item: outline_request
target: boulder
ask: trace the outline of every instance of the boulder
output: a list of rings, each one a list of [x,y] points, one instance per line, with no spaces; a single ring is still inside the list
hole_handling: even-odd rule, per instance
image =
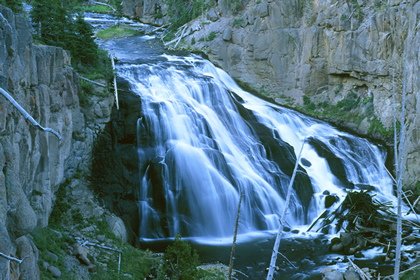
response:
[[[107,215],[106,220],[108,227],[110,230],[112,232],[120,239],[124,242],[128,242],[128,233],[124,223],[122,219],[118,217],[114,216],[108,216]]]
[[[349,269],[343,273],[344,280],[360,280],[360,277],[359,276],[354,269],[351,268]]]
[[[336,270],[330,270],[332,271],[328,271],[324,273],[323,272],[323,276],[322,280],[344,280],[343,274],[340,272]]]
[[[19,265],[21,275],[25,275],[25,279],[39,279],[40,273],[38,266],[38,250],[34,244],[31,239],[26,236],[22,236],[16,239],[17,257],[24,261]]]

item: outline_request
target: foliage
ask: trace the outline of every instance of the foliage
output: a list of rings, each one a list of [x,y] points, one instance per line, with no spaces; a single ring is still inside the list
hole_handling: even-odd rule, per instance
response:
[[[85,12],[89,12],[103,14],[110,14],[114,11],[109,7],[104,5],[91,5],[87,6],[82,6],[80,9]]]
[[[173,30],[196,18],[201,15],[208,6],[207,2],[204,0],[168,0],[166,4],[168,5],[168,13],[170,20],[171,26],[169,28]]]
[[[208,272],[197,268],[199,264],[199,257],[196,250],[192,249],[191,245],[187,242],[182,240],[180,234],[178,234],[175,239],[173,245],[168,246],[164,253],[163,262],[160,266],[158,270],[158,279],[184,280],[205,279],[216,279],[210,276],[217,277],[218,273]],[[205,278],[206,276],[211,278]]]
[[[371,121],[369,128],[369,134],[371,134],[374,132],[378,132],[383,135],[385,136],[389,136],[393,135],[393,128],[386,128],[380,120],[375,116],[374,116]]]
[[[107,39],[111,39],[121,37],[125,37],[139,34],[140,33],[136,30],[132,28],[125,26],[119,25],[115,25],[104,30],[99,31],[96,35],[98,38],[106,40]]]
[[[235,15],[237,15],[245,6],[243,2],[244,1],[238,0],[222,0],[226,7]]]
[[[10,8],[13,12],[18,13],[22,13],[23,11],[23,5],[21,0],[0,0],[0,5],[6,6],[6,7]]]
[[[70,183],[70,179],[66,179],[66,181],[60,185],[58,190],[56,193],[56,199],[53,210],[52,210],[49,221],[50,224],[54,225],[58,224],[63,221],[66,216],[67,211],[71,208],[71,205],[69,204],[65,201],[65,197],[67,196],[67,190],[66,190]]]
[[[216,33],[217,32],[213,31],[211,32],[210,33],[210,34],[206,36],[200,38],[199,41],[211,41],[215,39],[216,37]]]
[[[84,21],[82,13],[78,13],[75,18],[73,13],[76,1],[69,0],[63,2],[60,0],[35,0],[32,4],[31,16],[36,33],[34,38],[39,42],[49,45],[61,47],[70,51],[72,58],[73,67],[91,65],[99,65],[102,61],[99,57],[99,49],[97,45],[94,41],[92,27]]]
[[[245,19],[241,17],[239,18],[235,18],[233,22],[232,26],[236,28],[236,27],[240,27],[244,25],[245,21]]]

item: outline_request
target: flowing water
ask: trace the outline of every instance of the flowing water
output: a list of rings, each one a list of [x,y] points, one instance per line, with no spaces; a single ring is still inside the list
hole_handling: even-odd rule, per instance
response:
[[[296,160],[300,158],[299,165],[285,219],[287,227],[296,230],[295,238],[285,242],[286,250],[304,267],[302,255],[287,246],[306,248],[300,239],[309,240],[310,247],[326,253],[326,242],[322,237],[311,237],[303,231],[325,210],[325,199],[329,194],[338,198],[337,206],[350,189],[370,189],[380,201],[394,201],[392,181],[385,167],[386,153],[384,149],[366,140],[341,131],[328,124],[283,107],[262,100],[241,89],[228,74],[201,57],[189,54],[181,55],[167,53],[153,36],[136,36],[100,43],[118,58],[117,70],[118,76],[128,82],[131,90],[141,99],[141,117],[137,122],[137,144],[140,179],[138,190],[138,204],[140,220],[139,235],[142,241],[155,244],[180,234],[201,245],[196,247],[205,253],[218,248],[212,259],[225,260],[229,253],[221,257],[228,247],[216,247],[221,244],[229,244],[232,239],[239,198],[242,197],[239,227],[239,253],[245,246],[249,250],[237,258],[243,259],[240,267],[245,270],[258,270],[259,266],[267,266],[271,252],[273,234],[277,229]],[[308,270],[314,270],[313,260],[307,260]],[[263,263],[254,259],[267,258]]]

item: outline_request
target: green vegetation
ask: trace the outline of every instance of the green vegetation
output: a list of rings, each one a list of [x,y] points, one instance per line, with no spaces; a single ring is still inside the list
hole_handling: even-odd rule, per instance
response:
[[[80,10],[85,12],[89,12],[103,14],[111,14],[114,12],[110,7],[103,5],[93,5],[91,6],[84,6],[80,7]]]
[[[0,0],[0,5],[6,6],[6,7],[10,8],[13,12],[18,13],[22,13],[23,11],[23,5],[21,0]]]
[[[127,26],[117,25],[111,27],[104,30],[102,30],[96,33],[96,35],[98,38],[106,40],[107,39],[111,39],[115,38],[131,36],[139,34],[140,33],[136,30]]]
[[[158,269],[158,279],[185,280],[205,279],[210,280],[212,279],[217,280],[222,280],[226,278],[221,271],[209,271],[198,268],[199,262],[199,257],[197,253],[188,242],[181,240],[181,236],[178,234],[175,239],[173,245],[168,246],[164,254],[163,261]]]
[[[217,32],[213,31],[211,32],[210,33],[210,34],[206,36],[200,38],[199,41],[211,41],[215,39],[216,37],[216,33]]]
[[[235,28],[240,27],[244,25],[245,23],[245,19],[241,17],[242,18],[235,18],[232,25]]]
[[[173,30],[178,28],[191,20],[196,18],[202,14],[204,10],[208,8],[208,2],[204,0],[168,0],[166,3],[168,7],[168,12],[170,19],[171,26],[169,28]]]
[[[225,6],[231,11],[232,11],[233,15],[237,15],[245,6],[245,5],[242,1],[234,0],[222,0]]]

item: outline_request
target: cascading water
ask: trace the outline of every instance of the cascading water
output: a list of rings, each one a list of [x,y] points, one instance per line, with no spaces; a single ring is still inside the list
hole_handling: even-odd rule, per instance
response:
[[[211,238],[219,238],[232,236],[239,195],[243,195],[239,232],[247,233],[277,229],[293,168],[299,152],[304,144],[286,221],[291,228],[309,225],[324,209],[324,199],[327,193],[343,199],[346,189],[373,189],[379,199],[385,201],[394,200],[392,193],[392,182],[384,165],[386,154],[382,149],[366,140],[337,130],[329,125],[288,109],[263,101],[240,89],[226,73],[200,57],[181,57],[164,55],[154,62],[143,64],[118,64],[118,75],[130,83],[132,91],[138,94],[142,104],[142,117],[138,121],[138,152],[140,164],[139,169],[141,183],[139,187],[140,237],[146,239],[172,237],[179,233],[183,236]]]

